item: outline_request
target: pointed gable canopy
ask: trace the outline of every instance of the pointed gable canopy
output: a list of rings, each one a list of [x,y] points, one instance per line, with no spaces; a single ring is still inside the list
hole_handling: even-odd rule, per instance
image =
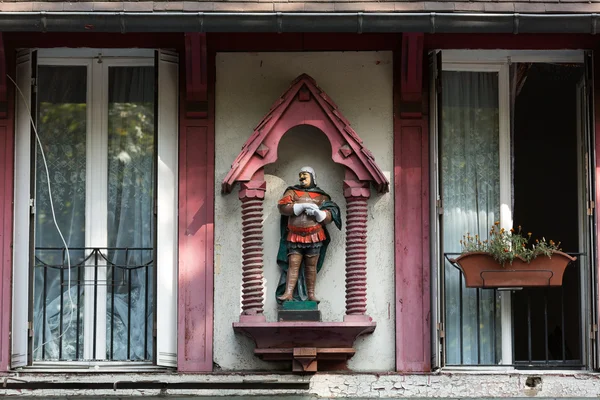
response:
[[[274,103],[269,111],[256,127],[232,165],[222,184],[222,191],[229,194],[236,182],[249,182],[258,170],[277,160],[277,147],[284,134],[293,127],[300,125],[311,125],[321,130],[327,137],[331,145],[333,161],[344,166],[353,173],[358,181],[372,182],[378,192],[384,193],[389,191],[389,182],[377,164],[372,154],[364,145],[362,141],[330,97],[318,86],[313,78],[306,74],[302,74],[294,80],[282,96]]]

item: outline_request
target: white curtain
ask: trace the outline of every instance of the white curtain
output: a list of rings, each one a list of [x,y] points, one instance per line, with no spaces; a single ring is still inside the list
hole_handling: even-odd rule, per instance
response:
[[[443,233],[443,248],[445,253],[457,253],[461,251],[460,240],[467,234],[486,240],[491,226],[500,217],[499,148],[498,82],[498,74],[487,72],[444,71],[442,75],[443,81],[441,135],[440,143],[442,194],[444,209],[442,225]],[[501,350],[499,298],[494,290],[465,288],[460,271],[446,261],[445,271],[446,365],[497,364]]]
[[[107,358],[115,360],[145,360],[152,359],[153,338],[154,280],[153,256],[154,234],[154,158],[155,141],[154,94],[155,80],[153,67],[110,67],[109,72],[108,139],[108,246],[119,250],[109,250],[109,260],[115,267],[108,269],[107,306]]]
[[[57,224],[61,228],[65,240],[70,249],[71,265],[82,263],[85,243],[86,167],[86,139],[87,119],[86,90],[87,72],[84,66],[39,66],[38,71],[37,126],[47,163]],[[82,326],[82,306],[78,315],[78,305],[83,305],[83,287],[78,288],[77,282],[83,278],[83,268],[71,267],[70,285],[71,291],[69,299],[69,270],[62,267],[68,263],[63,243],[54,225],[47,183],[47,177],[40,150],[36,142],[36,169],[35,260],[34,277],[34,360],[74,359],[83,355],[83,330],[76,328]]]
[[[44,167],[38,148],[36,164],[36,218],[35,233],[36,261],[34,284],[34,360],[71,360],[83,358],[84,314],[95,310],[84,310],[84,268],[93,268],[94,258],[84,261],[85,232],[94,222],[85,220],[86,180],[86,133],[87,119],[86,88],[87,72],[85,67],[55,66],[40,66],[38,70],[39,89],[37,126],[47,159],[57,222],[71,251],[71,303],[68,290],[68,272],[62,242],[53,223]],[[108,120],[108,168],[108,214],[107,249],[99,249],[108,266],[107,281],[89,282],[85,284],[106,285],[106,301],[97,302],[96,307],[106,307],[107,321],[107,355],[98,355],[98,359],[127,360],[152,360],[154,293],[154,178],[155,119],[154,112],[154,67],[119,67],[109,69],[109,87]],[[107,107],[93,103],[92,107]]]

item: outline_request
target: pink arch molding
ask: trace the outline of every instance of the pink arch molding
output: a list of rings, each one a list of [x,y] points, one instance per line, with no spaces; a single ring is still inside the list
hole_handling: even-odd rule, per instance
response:
[[[282,137],[290,129],[298,125],[312,125],[325,133],[331,145],[333,161],[347,167],[347,176],[354,176],[356,181],[371,182],[379,193],[389,192],[389,182],[376,163],[372,154],[367,148],[333,101],[317,84],[313,78],[306,74],[302,74],[293,81],[290,86],[276,102],[254,130],[232,165],[222,184],[222,191],[229,194],[236,182],[247,182],[252,180],[256,172],[265,166],[277,160],[277,148]]]

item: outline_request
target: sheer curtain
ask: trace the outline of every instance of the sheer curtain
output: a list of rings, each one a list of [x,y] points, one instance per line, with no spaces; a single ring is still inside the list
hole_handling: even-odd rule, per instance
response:
[[[498,80],[498,73],[489,72],[444,71],[442,75],[443,83],[441,137],[440,143],[442,194],[444,204],[443,225],[443,252],[461,252],[460,241],[467,233],[485,240],[492,225],[500,216]],[[445,272],[446,348],[446,365],[497,364],[501,349],[499,299],[494,290],[465,288],[461,272],[446,261]]]
[[[97,354],[98,359],[121,360],[152,360],[154,301],[154,246],[155,230],[154,219],[155,161],[155,76],[153,67],[108,67],[108,82],[94,83],[109,86],[108,104],[86,104],[87,70],[86,66],[40,66],[38,72],[39,87],[37,125],[48,163],[50,181],[57,222],[70,249],[71,261],[71,282],[69,287],[64,247],[53,221],[44,166],[38,148],[36,163],[36,215],[35,228],[36,264],[34,271],[34,360],[83,360],[84,341],[97,337],[85,332],[83,313],[92,313],[106,306],[107,348],[106,355]],[[86,221],[86,166],[96,164],[86,152],[87,106],[108,108],[108,153],[101,156],[108,160],[108,181],[93,183],[107,186],[108,229],[105,233],[109,249],[100,248],[101,258],[106,257],[107,281],[83,282],[85,269],[93,268],[94,257],[84,262],[86,229],[95,229],[94,220]],[[106,300],[99,298],[95,309],[85,309],[84,285],[106,286]]]
[[[155,141],[154,94],[155,80],[153,67],[110,67],[109,74],[108,139],[108,246],[119,250],[109,250],[109,261],[114,267],[108,269],[107,308],[107,358],[117,360],[152,360],[153,342],[154,278],[153,258],[154,234],[154,155]]]
[[[54,225],[47,183],[49,178],[57,222],[69,247],[75,249],[70,251],[71,266],[82,261],[85,243],[86,171],[86,143],[87,115],[86,93],[87,71],[86,66],[38,66],[37,128],[43,146],[49,173],[47,177],[40,150],[36,142],[36,176],[35,253],[33,310],[34,314],[34,360],[74,359],[83,354],[83,343],[82,330],[78,331],[76,326],[81,326],[83,314],[77,312],[77,304],[83,304],[83,287],[78,290],[79,268],[72,267],[70,285],[72,304],[68,294],[69,270],[61,267],[67,264],[62,241]]]

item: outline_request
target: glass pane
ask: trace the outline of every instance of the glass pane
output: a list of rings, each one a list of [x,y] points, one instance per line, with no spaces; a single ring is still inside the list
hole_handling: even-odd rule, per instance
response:
[[[440,145],[442,193],[444,203],[443,226],[443,240],[444,252],[461,252],[460,241],[467,233],[485,240],[491,227],[500,216],[499,147],[498,74],[485,72],[464,72],[444,71],[442,75],[443,80],[441,141]],[[500,335],[500,299],[495,290],[466,288],[459,270],[446,261],[445,270],[446,336],[447,365],[472,364],[495,364],[499,362],[501,352]]]
[[[76,359],[82,356],[83,348],[82,323],[83,287],[77,284],[83,276],[83,268],[76,267],[82,260],[85,241],[86,157],[87,69],[83,66],[39,66],[38,74],[37,128],[43,147],[49,173],[46,172],[40,147],[36,145],[36,162],[35,166],[36,182],[35,247],[34,290],[34,360]],[[54,219],[61,230],[67,244],[71,249],[69,253],[71,268],[67,268],[67,255],[63,250],[64,246],[55,224]],[[55,219],[52,214],[51,201],[54,205]],[[51,197],[48,188],[48,179],[51,186]]]
[[[109,255],[107,309],[107,358],[114,360],[151,360],[153,343],[154,277],[153,248],[154,244],[154,216],[153,211],[154,199],[155,106],[154,102],[155,80],[154,67],[110,67],[109,72],[108,140],[108,233]]]

